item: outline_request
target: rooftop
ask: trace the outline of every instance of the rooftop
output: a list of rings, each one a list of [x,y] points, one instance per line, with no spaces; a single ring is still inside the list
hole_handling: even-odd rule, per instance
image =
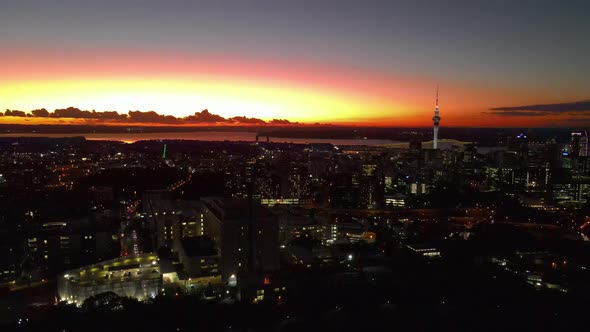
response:
[[[61,277],[72,283],[78,283],[83,286],[89,286],[93,285],[132,281],[146,280],[160,278],[160,269],[157,256],[151,253],[141,255],[117,258],[117,259],[102,262],[77,269],[66,271]]]
[[[224,220],[235,220],[248,218],[249,214],[250,203],[248,199],[239,199],[231,198],[233,199],[221,198],[210,198],[207,202],[222,210]],[[274,214],[267,208],[257,202],[253,202],[252,205],[254,218],[261,218],[274,217]]]

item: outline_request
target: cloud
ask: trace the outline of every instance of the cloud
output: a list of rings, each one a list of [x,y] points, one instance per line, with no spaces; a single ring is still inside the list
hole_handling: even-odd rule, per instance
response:
[[[210,113],[206,108],[205,110],[204,110],[200,112],[194,112],[196,113],[185,118],[184,118],[187,122],[196,123],[217,123],[228,122],[228,119],[218,115]]]
[[[263,120],[256,118],[250,118],[243,116],[237,116],[230,119],[233,123],[234,122],[245,124],[265,124],[267,123]]]
[[[59,118],[93,118],[92,113],[93,112],[88,111],[84,111],[74,107],[67,107],[69,108],[61,109],[55,109],[50,115],[50,117]]]
[[[544,116],[548,114],[549,113],[544,112],[524,111],[496,111],[492,112],[484,112],[482,113],[495,115],[510,116],[528,116],[532,117],[537,116]]]
[[[120,114],[115,111],[111,111],[97,112],[94,110],[91,111],[83,110],[73,107],[69,107],[64,109],[55,109],[52,113],[48,113],[47,117],[58,118],[65,118],[88,119],[118,120],[126,120],[128,116],[125,114]],[[43,117],[45,108],[39,110],[35,110],[31,112],[34,116],[39,117]],[[36,112],[42,114],[40,115],[36,114]]]
[[[582,114],[590,111],[590,100],[584,100],[586,101],[581,101],[565,103],[547,104],[541,104],[518,106],[500,107],[490,108],[490,112],[484,112],[482,113],[506,116],[540,116],[560,114]]]
[[[258,125],[267,124],[267,122],[258,118],[249,118],[245,116],[239,116],[228,118],[212,113],[207,108],[201,111],[185,117],[177,117],[169,115],[163,115],[153,111],[130,111],[126,114],[121,114],[115,111],[108,111],[98,112],[94,110],[82,110],[75,107],[67,107],[69,108],[56,109],[52,112],[48,111],[44,108],[37,109],[27,112],[7,109],[4,115],[8,116],[12,116],[36,118],[41,118],[66,119],[81,119],[92,123],[103,122],[114,124],[146,123],[153,124],[182,125],[199,124],[235,124]],[[298,124],[297,122],[293,123],[286,119],[273,119],[269,124],[279,125]]]
[[[180,122],[180,119],[173,116],[167,115],[161,115],[154,111],[149,111],[145,112],[139,111],[128,111],[128,117],[129,121],[134,122],[148,123],[171,124],[175,124]]]
[[[271,124],[275,124],[284,125],[292,124],[293,123],[286,119],[274,119],[270,121]]]
[[[40,108],[42,109],[36,109],[31,111],[31,114],[35,117],[49,117],[49,112],[44,108]]]
[[[580,115],[566,118],[562,119],[556,119],[558,120],[554,121],[562,124],[566,123],[571,124],[575,124],[590,123],[590,114],[586,114],[588,115]]]
[[[92,113],[97,119],[114,120],[127,120],[129,115],[125,114],[119,114],[119,113],[115,111],[111,111],[97,112],[93,109]]]
[[[17,110],[10,110],[8,108],[4,114],[6,116],[24,117],[28,116],[27,115],[25,112]]]

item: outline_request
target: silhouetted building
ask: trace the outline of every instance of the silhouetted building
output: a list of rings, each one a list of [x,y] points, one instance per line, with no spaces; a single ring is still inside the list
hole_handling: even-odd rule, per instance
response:
[[[232,275],[236,276],[242,273],[260,273],[273,271],[279,268],[279,225],[278,218],[265,207],[255,202],[250,202],[246,199],[227,199],[209,198],[205,200],[208,210],[205,215],[205,232],[215,243],[221,257],[220,270],[224,281],[229,280]],[[250,233],[249,226],[252,221],[253,227]],[[251,259],[252,266],[248,266]]]

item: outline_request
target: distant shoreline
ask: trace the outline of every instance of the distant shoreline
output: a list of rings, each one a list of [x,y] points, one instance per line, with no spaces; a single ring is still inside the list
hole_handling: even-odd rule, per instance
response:
[[[247,133],[254,136],[253,141],[258,134],[260,141],[265,141],[266,137],[287,139],[342,140],[384,140],[383,145],[393,142],[406,142],[419,141],[426,147],[432,140],[432,128],[370,127],[336,126],[329,125],[321,126],[203,126],[193,127],[171,126],[104,126],[82,125],[22,125],[0,124],[0,137],[37,137],[62,135],[65,137],[80,136],[84,137],[106,135],[127,135],[137,141],[139,136],[151,136],[159,133],[163,137],[184,134],[188,136],[210,133],[225,133],[229,136],[236,133]],[[536,128],[532,129],[512,128],[463,128],[441,127],[440,131],[441,141],[452,140],[459,142],[471,142],[479,146],[505,146],[504,140],[510,136],[516,136],[521,133],[526,132],[530,140],[539,142],[554,139],[558,142],[568,142],[571,130],[567,128]]]
[[[51,139],[70,138],[77,138],[92,141],[112,141],[128,143],[134,143],[139,141],[154,140],[173,140],[200,141],[221,142],[225,141],[232,142],[256,142],[258,136],[256,132],[218,131],[202,131],[198,132],[155,133],[0,133],[0,139],[40,139],[47,138]],[[315,144],[320,144],[368,146],[380,146],[384,144],[408,144],[399,141],[376,139],[366,139],[312,138],[290,137],[268,137],[268,141],[272,143]],[[267,142],[267,136],[262,136],[258,141],[263,142]]]
[[[464,145],[472,144],[475,142],[467,141],[461,141],[453,139],[439,139],[439,144],[443,144]],[[409,142],[397,142],[395,143],[379,145],[380,147],[393,148],[409,148]],[[426,149],[432,148],[433,144],[432,140],[428,141],[425,141],[421,142],[421,148]]]

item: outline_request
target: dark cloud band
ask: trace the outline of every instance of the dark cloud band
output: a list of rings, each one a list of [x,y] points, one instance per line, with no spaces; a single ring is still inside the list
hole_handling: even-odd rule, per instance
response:
[[[574,113],[578,114],[588,112],[590,112],[590,100],[583,101],[573,102],[567,103],[545,104],[528,105],[522,106],[498,107],[492,108],[489,110],[494,112],[485,112],[483,113],[506,116],[542,116],[555,114]]]
[[[256,118],[250,118],[243,116],[238,116],[230,118],[225,118],[219,115],[211,113],[206,109],[200,112],[196,112],[192,115],[184,117],[177,117],[169,115],[163,115],[153,111],[130,111],[126,114],[121,114],[115,111],[107,111],[101,112],[82,110],[72,107],[61,109],[57,109],[52,112],[48,111],[45,108],[33,110],[29,113],[23,111],[7,109],[5,113],[0,115],[22,117],[49,118],[65,119],[63,118],[93,120],[126,123],[142,123],[165,124],[171,125],[178,124],[242,124],[282,124],[280,125],[297,124],[285,119],[274,119],[269,122]]]

